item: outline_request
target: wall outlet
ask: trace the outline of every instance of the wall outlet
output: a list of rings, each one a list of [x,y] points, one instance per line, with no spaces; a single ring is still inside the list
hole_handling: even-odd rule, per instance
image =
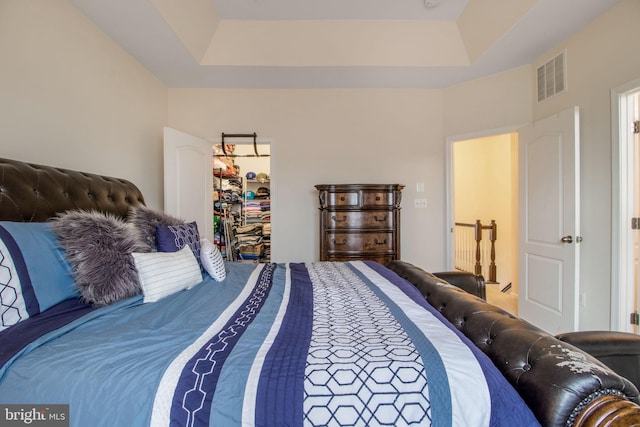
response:
[[[423,198],[417,198],[415,199],[414,200],[414,207],[417,208],[427,208],[428,202],[427,204],[427,199]]]

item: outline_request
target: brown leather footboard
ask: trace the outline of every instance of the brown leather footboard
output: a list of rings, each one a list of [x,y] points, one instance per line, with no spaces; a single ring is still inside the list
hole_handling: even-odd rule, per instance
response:
[[[593,357],[577,348],[559,340],[536,327],[458,288],[441,284],[441,280],[413,265],[402,261],[391,261],[386,266],[418,287],[429,303],[438,310],[490,358],[530,407],[542,425],[553,426],[640,425],[640,411],[638,390],[631,382],[617,374]]]

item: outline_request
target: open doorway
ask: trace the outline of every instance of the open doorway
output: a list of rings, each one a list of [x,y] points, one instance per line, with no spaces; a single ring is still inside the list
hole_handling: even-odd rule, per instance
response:
[[[221,144],[214,144],[213,170],[214,232],[214,242],[219,248],[225,259],[231,261],[269,262],[271,258],[271,183],[270,143],[244,143],[236,141],[232,143]]]
[[[612,281],[611,330],[639,333],[638,316],[640,309],[640,269],[639,262],[640,228],[640,78],[612,90],[612,139],[613,143],[612,164],[613,175],[612,204]]]
[[[449,268],[473,272],[482,274],[487,282],[487,300],[517,315],[518,243],[518,137],[515,131],[469,138],[462,138],[450,141],[449,205],[450,209]]]

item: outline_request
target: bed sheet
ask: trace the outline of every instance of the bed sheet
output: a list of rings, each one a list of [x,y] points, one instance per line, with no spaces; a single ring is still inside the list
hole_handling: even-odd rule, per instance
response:
[[[182,291],[154,303],[143,304],[139,296],[91,312],[36,339],[0,368],[0,403],[69,404],[71,425],[116,426],[205,426],[400,425],[519,426],[539,425],[526,405],[489,360],[425,301],[414,287],[379,264],[359,261],[347,263],[227,264],[227,277],[222,283],[207,279],[190,290]]]

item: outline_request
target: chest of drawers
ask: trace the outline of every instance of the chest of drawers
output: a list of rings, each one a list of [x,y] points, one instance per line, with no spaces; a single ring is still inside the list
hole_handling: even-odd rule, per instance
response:
[[[336,184],[332,185],[315,185],[319,193],[320,213],[320,261],[373,260],[382,263],[400,258],[400,212],[401,192],[404,186],[397,184]]]

